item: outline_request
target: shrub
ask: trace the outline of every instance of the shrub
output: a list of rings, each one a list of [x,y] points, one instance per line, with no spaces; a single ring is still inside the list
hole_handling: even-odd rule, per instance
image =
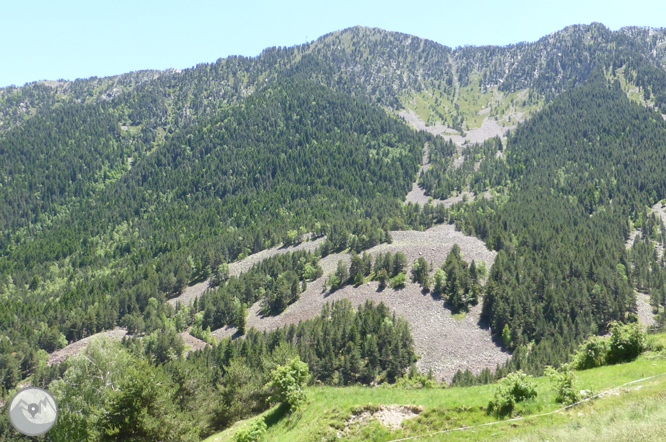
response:
[[[600,337],[594,336],[585,341],[574,354],[572,364],[573,368],[581,370],[597,367],[607,364],[613,364],[633,360],[645,350],[646,342],[646,334],[638,323],[624,324],[612,322],[610,332],[610,337]]]
[[[412,365],[408,374],[405,376],[398,378],[392,388],[409,389],[428,389],[437,388],[438,384],[431,371],[427,374],[419,373],[414,365]],[[446,383],[443,383],[443,387],[446,387]]]
[[[646,334],[638,323],[626,324],[612,323],[611,328],[610,347],[607,356],[607,363],[612,364],[632,360],[639,356],[645,349]]]
[[[259,419],[252,424],[241,429],[236,432],[235,437],[235,442],[258,442],[263,440],[266,434],[267,426],[264,419]]]
[[[500,380],[494,394],[494,398],[488,403],[488,413],[494,413],[499,417],[510,415],[512,413],[516,403],[537,397],[536,385],[533,380],[532,376],[527,375],[521,371],[517,371]]]
[[[307,399],[304,389],[309,377],[309,370],[307,364],[301,361],[298,357],[291,359],[289,363],[283,366],[279,366],[270,373],[271,380],[266,386],[267,389],[272,390],[271,401],[283,403],[290,408],[296,408]]]
[[[329,274],[329,275],[325,284],[328,288],[329,286],[331,291],[335,291],[341,287],[341,282],[339,278],[334,274]]]
[[[560,403],[571,404],[578,402],[580,399],[580,391],[577,384],[578,379],[572,368],[569,364],[565,364],[558,370],[556,370],[551,367],[547,367],[546,374],[553,384],[553,388],[556,393],[556,402]]]
[[[401,272],[391,279],[389,283],[390,287],[394,289],[401,289],[405,287],[406,279],[407,279],[405,274]]]
[[[609,342],[607,338],[593,336],[581,344],[579,348],[573,356],[572,367],[579,370],[583,370],[602,366],[606,361],[609,348]]]

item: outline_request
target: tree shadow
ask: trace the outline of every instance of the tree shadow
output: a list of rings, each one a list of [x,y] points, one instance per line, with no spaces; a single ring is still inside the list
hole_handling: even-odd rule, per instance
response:
[[[474,307],[472,306],[468,306],[465,308],[460,308],[456,307],[453,305],[447,300],[445,300],[443,306],[444,304],[444,308],[448,309],[451,313],[453,315],[455,315],[463,313],[468,314],[469,312],[470,307]]]
[[[325,299],[333,295],[338,289],[328,289],[324,287],[322,290],[322,292],[324,295],[324,299]]]
[[[491,326],[490,322],[487,317],[481,314],[477,323],[478,327],[484,330],[491,330]],[[491,333],[491,339],[494,344],[499,347],[504,351],[509,352],[509,351],[505,346],[502,338],[495,333]]]
[[[279,406],[267,412],[264,418],[264,422],[265,422],[268,428],[278,423],[281,419],[285,417],[289,411],[289,406],[282,402]]]

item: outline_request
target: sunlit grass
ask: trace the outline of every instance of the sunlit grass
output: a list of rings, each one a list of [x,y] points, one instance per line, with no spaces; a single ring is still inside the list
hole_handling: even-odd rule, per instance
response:
[[[494,385],[463,388],[412,390],[378,387],[352,387],[340,388],[324,386],[308,388],[308,403],[297,412],[272,421],[266,440],[274,441],[349,440],[389,441],[401,437],[410,436],[496,421],[495,417],[486,413],[485,409],[495,390]],[[663,400],[666,389],[666,376],[623,388],[615,395],[608,395],[564,412],[542,417],[533,416],[556,410],[562,406],[555,403],[555,396],[548,378],[536,378],[538,397],[534,400],[519,404],[514,414],[527,419],[473,429],[433,435],[429,440],[600,440],[622,440],[623,434],[630,434],[624,427],[613,430],[609,423],[613,421],[623,422],[635,429],[644,429],[649,435],[657,430],[657,424],[666,412]],[[578,372],[579,388],[595,394],[626,383],[666,372],[666,359],[662,354],[650,353],[633,362]],[[346,429],[346,423],[355,407],[371,405],[421,405],[424,411],[418,418],[403,422],[402,429],[392,430],[382,426],[376,421]],[[238,423],[233,427],[206,440],[208,441],[232,441],[234,431],[252,420]],[[606,439],[600,436],[594,439],[590,434],[604,434]],[[275,408],[263,416],[274,416]],[[666,340],[666,335],[655,339]]]

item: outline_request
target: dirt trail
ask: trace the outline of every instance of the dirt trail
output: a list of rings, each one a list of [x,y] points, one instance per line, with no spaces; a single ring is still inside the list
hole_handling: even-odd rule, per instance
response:
[[[356,306],[368,300],[383,302],[399,316],[405,318],[410,324],[416,352],[421,357],[416,366],[425,374],[431,369],[437,378],[449,381],[458,369],[468,369],[477,374],[485,367],[493,369],[508,359],[509,355],[501,350],[492,340],[490,330],[479,325],[481,305],[475,306],[465,318],[458,320],[443,305],[443,301],[433,299],[430,294],[423,294],[418,285],[410,283],[402,290],[396,291],[389,289],[378,291],[378,282],[371,282],[356,288],[347,286],[333,293],[324,291],[324,283],[329,273],[334,272],[339,259],[349,262],[349,254],[334,254],[319,261],[324,271],[324,276],[310,283],[297,302],[288,307],[281,315],[274,317],[261,317],[259,302],[251,306],[248,313],[247,328],[255,328],[260,331],[271,330],[311,318],[319,313],[325,303],[348,298]],[[438,267],[442,264],[454,244],[459,244],[466,260],[485,261],[488,270],[494,261],[496,253],[486,249],[484,243],[473,237],[466,236],[449,225],[440,225],[423,232],[413,231],[392,231],[393,243],[379,245],[367,251],[375,257],[377,253],[402,251],[410,264],[420,256]],[[234,327],[226,327],[213,332],[217,339],[231,336],[236,332]]]
[[[251,267],[260,262],[273,256],[301,250],[312,252],[323,243],[325,238],[323,237],[315,240],[303,242],[295,246],[285,247],[277,246],[251,255],[239,261],[229,264],[229,272],[230,276],[237,276],[248,271]],[[171,299],[167,301],[170,305],[174,306],[178,303],[182,303],[186,305],[202,295],[204,291],[209,288],[210,279],[185,288],[180,296]]]

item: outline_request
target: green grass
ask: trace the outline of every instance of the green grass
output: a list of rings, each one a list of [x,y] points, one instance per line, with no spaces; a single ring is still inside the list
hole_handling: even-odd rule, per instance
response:
[[[464,131],[480,127],[486,117],[495,118],[501,126],[510,126],[516,124],[515,113],[522,113],[525,118],[541,109],[544,103],[543,99],[536,100],[530,103],[526,99],[528,95],[527,89],[508,94],[501,93],[495,88],[483,92],[480,86],[479,79],[473,77],[468,86],[460,88],[458,97],[454,104],[455,94],[444,89],[430,88],[417,94],[411,93],[400,98],[403,106],[414,111],[418,117],[429,125],[442,124],[453,129],[453,120],[462,117],[464,121],[463,126]]]
[[[284,416],[277,407],[263,414],[269,425],[267,441],[320,441],[324,440],[371,441],[388,441],[398,438],[496,421],[495,417],[486,415],[485,409],[494,392],[494,385],[466,388],[412,390],[389,388],[349,387],[345,388],[325,387],[312,387],[308,389],[308,403],[298,412]],[[554,400],[555,396],[548,379],[544,377],[536,379],[538,395],[537,399],[518,405],[516,413],[527,419],[473,429],[435,435],[428,439],[433,441],[468,440],[612,440],[632,433],[625,430],[631,428],[652,434],[658,428],[661,435],[663,418],[666,414],[666,375],[653,380],[625,387],[618,396],[610,395],[573,408],[568,411],[543,417],[529,417],[561,408]],[[666,372],[666,358],[662,354],[650,353],[642,356],[634,362],[579,372],[579,388],[598,393],[625,383]],[[392,431],[375,421],[345,429],[345,422],[350,418],[355,407],[366,407],[371,404],[378,405],[420,405],[425,410],[417,418],[403,422],[402,429]],[[231,428],[208,438],[207,442],[233,441],[235,430],[253,421],[238,422]],[[621,428],[613,429],[613,422],[622,422]],[[656,339],[666,341],[666,334]],[[344,438],[338,439],[339,432]]]

